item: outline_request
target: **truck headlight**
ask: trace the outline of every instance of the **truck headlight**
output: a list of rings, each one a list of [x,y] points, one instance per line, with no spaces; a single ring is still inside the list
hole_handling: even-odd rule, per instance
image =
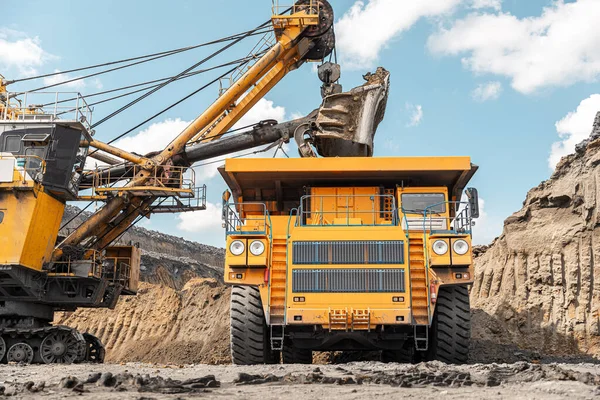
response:
[[[437,240],[433,242],[432,248],[435,253],[440,256],[446,254],[448,251],[448,245],[445,241],[441,240]]]
[[[260,256],[265,250],[265,246],[262,241],[256,240],[250,244],[249,249],[251,253],[255,256]]]
[[[239,240],[234,240],[236,241],[231,242],[229,249],[232,254],[236,256],[237,256],[241,255],[244,251],[245,250],[245,246],[243,242]]]
[[[456,254],[460,255],[464,255],[468,252],[469,248],[469,244],[464,240],[460,239],[453,242],[453,249]]]

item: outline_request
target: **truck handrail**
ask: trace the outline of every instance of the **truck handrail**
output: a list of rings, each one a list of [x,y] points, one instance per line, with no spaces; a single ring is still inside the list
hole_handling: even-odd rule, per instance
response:
[[[332,226],[398,226],[399,221],[395,198],[393,195],[305,195],[301,197],[296,226],[309,226],[306,222],[311,217],[311,226],[317,226],[321,227]],[[323,198],[345,199],[346,203],[345,212],[341,212],[345,217],[339,218],[340,213],[337,209],[332,211],[325,211],[323,207]],[[358,209],[350,208],[350,199],[355,199],[357,198],[369,198],[373,200],[371,209]],[[352,223],[355,218],[350,215],[369,215],[372,222],[370,223],[361,222],[360,224]],[[317,212],[310,207],[305,206],[306,201],[311,201],[314,199],[320,200],[320,207]],[[383,204],[382,200],[387,199],[391,205],[390,209],[385,209],[376,206],[378,198],[379,204]],[[325,218],[328,215],[334,215],[334,218],[330,221]],[[389,214],[389,218],[383,217],[378,217],[378,215]],[[338,220],[345,219],[345,224]]]
[[[265,203],[257,202],[244,202],[242,203],[228,203],[224,204],[223,217],[226,235],[236,234],[237,235],[267,235],[272,240],[271,221],[270,215]],[[243,217],[245,207],[249,208],[258,206],[261,211],[250,211],[256,214],[247,215]],[[254,230],[246,229],[243,228],[253,226],[247,222],[254,222]]]

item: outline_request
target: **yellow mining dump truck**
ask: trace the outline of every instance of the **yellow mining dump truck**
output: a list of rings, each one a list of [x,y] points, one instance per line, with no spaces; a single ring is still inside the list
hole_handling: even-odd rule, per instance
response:
[[[277,363],[282,356],[284,363],[311,363],[313,351],[382,350],[382,361],[439,360],[452,363],[467,362],[470,332],[468,285],[473,284],[473,264],[471,238],[472,219],[478,217],[477,190],[470,188],[463,192],[477,168],[468,157],[341,158],[261,159],[229,159],[220,171],[232,192],[225,192],[223,214],[227,238],[225,281],[233,285],[231,305],[231,357],[236,364]]]

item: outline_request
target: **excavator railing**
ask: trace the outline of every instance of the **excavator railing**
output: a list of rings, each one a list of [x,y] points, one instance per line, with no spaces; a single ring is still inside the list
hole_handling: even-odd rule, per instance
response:
[[[149,169],[134,164],[127,167],[124,173],[122,172],[115,174],[111,168],[101,168],[91,171],[93,177],[91,185],[83,186],[79,188],[84,189],[92,189],[95,194],[104,195],[110,193],[117,193],[128,192],[138,196],[150,196],[165,197],[176,196],[182,198],[194,198],[196,192],[195,179],[195,171],[186,167],[174,166],[156,166]],[[150,174],[148,181],[142,186],[126,186],[139,172],[146,172]]]
[[[181,198],[179,197],[173,196],[165,198],[160,198],[155,201],[151,207],[152,213],[175,213],[205,210],[206,208],[206,196],[207,188],[205,184],[194,188],[194,196]]]
[[[321,9],[320,3],[316,0],[306,0],[302,2],[297,2],[291,5],[289,4],[280,4],[280,0],[272,0],[272,21],[275,29],[284,29],[289,25],[291,20],[299,21],[301,26],[318,25],[319,23],[319,16]],[[303,12],[306,14],[299,17],[297,14]]]
[[[69,257],[65,260],[52,262],[51,267],[51,272],[49,272],[48,276],[61,276],[66,277],[70,276],[89,277],[101,278],[102,272],[102,257],[100,251],[88,250],[88,251],[84,259],[77,257],[73,259]]]
[[[101,279],[105,279],[112,284],[119,284],[126,288],[130,287],[129,286],[131,275],[131,257],[110,257],[102,256],[101,252],[93,250],[87,250],[85,258],[80,259],[76,258],[53,262],[51,266],[51,271],[47,275],[57,277],[71,277],[75,276]]]
[[[102,264],[102,269],[101,276],[105,279],[112,283],[121,285],[125,288],[130,288],[131,268],[131,258],[127,257],[105,257]]]
[[[92,131],[92,111],[82,95],[78,92],[24,92],[20,93],[7,93],[8,99],[14,99],[11,103],[11,107],[4,107],[0,116],[1,120],[32,121],[53,122],[57,120],[66,121],[72,121],[80,123],[89,131]]]

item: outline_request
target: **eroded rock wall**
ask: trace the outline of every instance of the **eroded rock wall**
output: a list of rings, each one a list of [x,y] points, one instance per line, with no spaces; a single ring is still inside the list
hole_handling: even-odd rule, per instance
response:
[[[600,149],[600,140],[592,134],[591,139],[579,146],[577,153],[563,158],[551,178],[529,192],[521,209],[506,220],[502,235],[477,257],[475,283],[471,292],[473,315],[473,338],[503,344],[515,344],[519,347],[552,354],[567,354],[580,353],[600,355]]]

